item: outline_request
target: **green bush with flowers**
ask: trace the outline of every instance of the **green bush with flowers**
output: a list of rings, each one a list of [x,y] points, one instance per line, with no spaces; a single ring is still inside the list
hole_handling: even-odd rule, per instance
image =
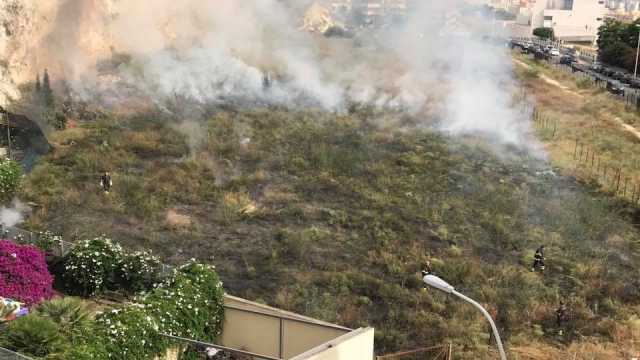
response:
[[[123,251],[121,246],[104,237],[99,237],[94,239],[81,241],[65,256],[63,278],[68,291],[74,294],[89,296],[97,294],[105,290],[115,288],[118,283],[118,278],[124,255]]]
[[[158,257],[154,256],[150,251],[138,251],[133,253],[127,254],[123,257],[120,269],[119,277],[124,290],[132,292],[138,292],[147,290],[157,283],[160,276],[159,273],[162,265]]]
[[[81,241],[66,255],[63,261],[64,266],[63,279],[68,292],[79,295],[88,296],[96,295],[106,290],[121,291],[128,293],[134,293],[151,289],[159,280],[159,272],[161,264],[158,258],[146,251],[129,253],[123,250],[120,245],[105,237],[99,237],[94,239]]]
[[[0,160],[0,201],[4,203],[10,201],[14,196],[20,185],[20,182],[23,174],[22,167],[16,162],[10,159],[7,158]]]
[[[224,292],[222,285],[213,267],[197,263],[193,261],[175,270],[172,277],[147,294],[139,297],[136,303],[121,309],[115,309],[99,315],[96,319],[93,330],[71,349],[67,358],[80,360],[89,359],[99,360],[106,359],[122,360],[129,359],[155,359],[177,344],[159,334],[165,334],[191,338],[206,341],[213,341],[221,334],[224,314],[223,298]]]

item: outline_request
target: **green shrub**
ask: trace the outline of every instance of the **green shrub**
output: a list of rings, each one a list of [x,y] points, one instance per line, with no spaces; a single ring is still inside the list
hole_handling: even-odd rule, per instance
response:
[[[0,342],[1,346],[20,353],[37,357],[44,357],[53,354],[64,352],[68,344],[58,326],[52,319],[33,314],[18,319],[9,323],[4,331],[0,335]]]
[[[79,243],[65,256],[63,277],[67,290],[71,293],[86,296],[96,295],[106,290],[119,291],[130,293],[134,293],[147,290],[159,281],[160,260],[147,251],[128,253],[123,251],[120,245],[105,237],[100,237],[92,240],[86,240]]]
[[[63,277],[67,290],[71,293],[85,296],[94,295],[108,289],[114,289],[118,283],[124,257],[123,251],[120,245],[114,243],[109,239],[104,237],[100,237],[92,240],[86,240],[79,243],[65,256],[64,263],[64,267],[65,271]]]
[[[159,273],[161,265],[159,258],[153,255],[148,251],[141,251],[125,255],[121,263],[120,276],[123,288],[131,292],[137,292],[147,290],[157,283],[159,278]]]
[[[37,238],[34,244],[46,253],[51,252],[55,248],[59,248],[62,242],[62,236],[56,235],[50,231],[46,231],[38,234]]]
[[[20,185],[20,182],[23,174],[21,166],[15,161],[8,159],[4,159],[0,161],[0,201],[7,202],[13,199]]]

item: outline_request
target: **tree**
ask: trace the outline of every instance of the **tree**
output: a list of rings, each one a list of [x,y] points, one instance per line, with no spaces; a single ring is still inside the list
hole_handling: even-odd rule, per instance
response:
[[[35,89],[37,93],[40,93],[41,91],[41,85],[40,76],[38,72],[36,79],[36,82]]]
[[[543,27],[538,27],[540,28],[535,28],[533,31],[533,35],[543,39],[548,39],[553,40],[554,38],[554,32],[553,28]]]
[[[54,99],[53,92],[50,85],[50,80],[49,76],[48,71],[46,68],[43,76],[42,93],[42,97],[46,105],[46,106],[51,107],[54,105]]]
[[[639,30],[637,26],[640,22],[638,21],[628,24],[615,20],[609,19],[598,29],[598,38],[597,42],[599,50],[598,54],[600,61],[611,65],[625,68],[632,72],[635,64],[635,59]]]

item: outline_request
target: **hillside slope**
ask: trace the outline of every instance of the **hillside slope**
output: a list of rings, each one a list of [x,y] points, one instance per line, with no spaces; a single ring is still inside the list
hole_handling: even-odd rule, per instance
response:
[[[437,274],[486,305],[496,318],[509,346],[543,344],[560,350],[571,345],[615,343],[620,356],[627,355],[638,334],[637,314],[640,295],[638,247],[640,236],[621,205],[551,171],[544,162],[512,150],[497,158],[493,148],[479,139],[449,139],[418,125],[412,117],[361,109],[343,116],[327,113],[258,109],[215,111],[206,124],[183,123],[152,113],[121,120],[108,116],[53,135],[56,151],[40,161],[28,178],[22,196],[38,204],[27,226],[61,232],[68,241],[104,233],[130,247],[149,247],[173,263],[192,257],[214,263],[231,293],[348,326],[375,325],[379,354],[453,341],[458,353],[478,358],[490,358],[487,324],[474,310],[421,285],[419,271],[428,259]],[[547,270],[544,275],[529,271],[534,250],[543,243],[547,248]],[[568,301],[571,317],[562,335],[558,335],[554,312],[560,300]],[[114,189],[108,196],[98,190],[98,176],[105,169],[113,173]]]

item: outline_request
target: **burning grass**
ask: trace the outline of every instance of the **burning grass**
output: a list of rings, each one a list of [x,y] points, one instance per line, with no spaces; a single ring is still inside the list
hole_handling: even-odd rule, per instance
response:
[[[40,161],[27,180],[23,196],[40,205],[28,224],[60,231],[67,238],[106,234],[132,247],[149,247],[170,261],[178,262],[190,257],[215,262],[229,292],[353,327],[369,324],[377,327],[377,349],[382,353],[452,341],[460,352],[488,357],[487,326],[473,308],[453,305],[446,296],[430,290],[424,291],[418,274],[426,260],[432,260],[436,273],[488,306],[509,342],[526,339],[556,347],[585,337],[600,342],[616,341],[610,330],[612,322],[624,325],[638,309],[637,269],[639,233],[613,200],[588,192],[571,180],[542,173],[548,166],[529,157],[515,156],[510,160],[499,160],[479,141],[451,140],[429,130],[408,125],[416,120],[391,113],[375,114],[357,111],[347,115],[270,109],[218,113],[200,125],[204,140],[194,146],[174,127],[151,114],[126,121],[107,118],[68,131],[75,145],[61,146]],[[554,311],[560,299],[568,301],[573,318],[561,337],[554,325]],[[543,275],[529,272],[533,249],[541,244],[547,244],[548,272]],[[195,225],[167,230],[168,214],[174,208]],[[107,196],[98,189],[99,171],[111,170],[115,188]],[[66,132],[61,132],[57,143],[66,144]]]

